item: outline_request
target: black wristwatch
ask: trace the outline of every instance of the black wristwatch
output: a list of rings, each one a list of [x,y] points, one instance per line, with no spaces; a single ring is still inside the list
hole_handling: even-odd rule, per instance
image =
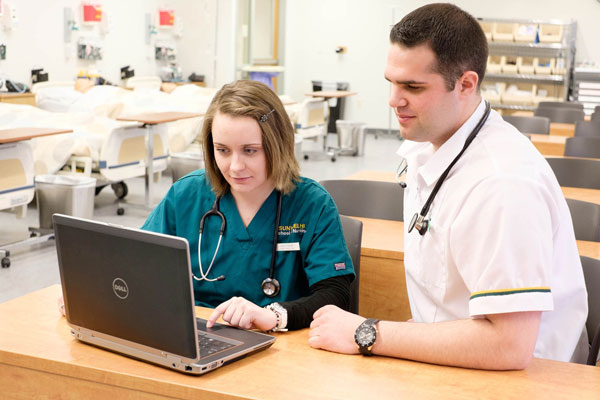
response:
[[[368,356],[372,355],[371,349],[375,343],[377,334],[376,324],[380,321],[377,319],[369,318],[371,319],[367,319],[356,329],[354,337],[357,345],[361,354]]]

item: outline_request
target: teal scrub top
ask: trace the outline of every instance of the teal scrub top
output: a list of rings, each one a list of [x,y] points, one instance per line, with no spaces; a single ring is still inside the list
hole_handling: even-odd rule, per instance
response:
[[[283,196],[278,238],[279,247],[287,247],[286,251],[277,251],[274,277],[281,285],[281,292],[276,297],[268,297],[262,291],[261,282],[269,276],[277,205],[277,191],[273,191],[260,208],[247,228],[243,224],[233,197],[229,192],[219,200],[219,209],[226,218],[226,228],[216,257],[208,278],[212,279],[225,274],[226,280],[216,282],[198,281],[193,282],[196,305],[214,307],[234,296],[240,296],[262,307],[273,302],[291,301],[310,294],[309,287],[324,279],[354,273],[352,262],[347,249],[338,212],[334,202],[326,190],[316,182],[307,178],[300,178],[292,192]],[[202,216],[211,209],[216,198],[203,169],[187,175],[174,183],[165,197],[147,219],[142,229],[182,237],[188,239],[193,275],[201,277],[198,264],[198,252],[199,226]],[[216,216],[208,216],[205,221],[202,237],[202,265],[205,275],[213,256],[218,242],[221,219]]]

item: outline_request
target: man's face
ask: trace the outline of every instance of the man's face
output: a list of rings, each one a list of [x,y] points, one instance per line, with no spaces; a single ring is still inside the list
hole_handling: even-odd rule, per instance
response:
[[[421,45],[411,48],[396,44],[390,44],[385,71],[385,78],[392,83],[392,87],[389,104],[393,108],[399,123],[402,137],[408,140],[420,142],[431,142],[436,150],[461,126],[459,107],[460,103],[459,84],[455,85],[454,90],[448,91],[443,76],[434,71],[437,64],[435,55],[428,45]]]

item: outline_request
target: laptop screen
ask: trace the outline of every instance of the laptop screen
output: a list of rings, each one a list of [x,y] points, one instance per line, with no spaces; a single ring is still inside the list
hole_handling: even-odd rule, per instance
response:
[[[55,215],[54,222],[59,263],[68,322],[74,325],[196,360],[197,354],[193,293],[191,289],[188,244],[186,240],[137,230],[127,229]]]

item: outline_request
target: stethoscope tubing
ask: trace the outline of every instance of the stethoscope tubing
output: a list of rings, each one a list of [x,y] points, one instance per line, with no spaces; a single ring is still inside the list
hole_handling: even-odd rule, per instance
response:
[[[438,192],[453,166],[455,165],[469,146],[473,141],[487,120],[490,114],[491,107],[489,103],[485,100],[485,109],[484,114],[473,129],[466,140],[462,149],[442,174],[438,180],[431,193],[424,205],[419,214],[414,216],[413,219],[423,223]],[[419,230],[422,236],[427,230],[423,231]],[[409,232],[410,232],[414,226],[412,223]]]

